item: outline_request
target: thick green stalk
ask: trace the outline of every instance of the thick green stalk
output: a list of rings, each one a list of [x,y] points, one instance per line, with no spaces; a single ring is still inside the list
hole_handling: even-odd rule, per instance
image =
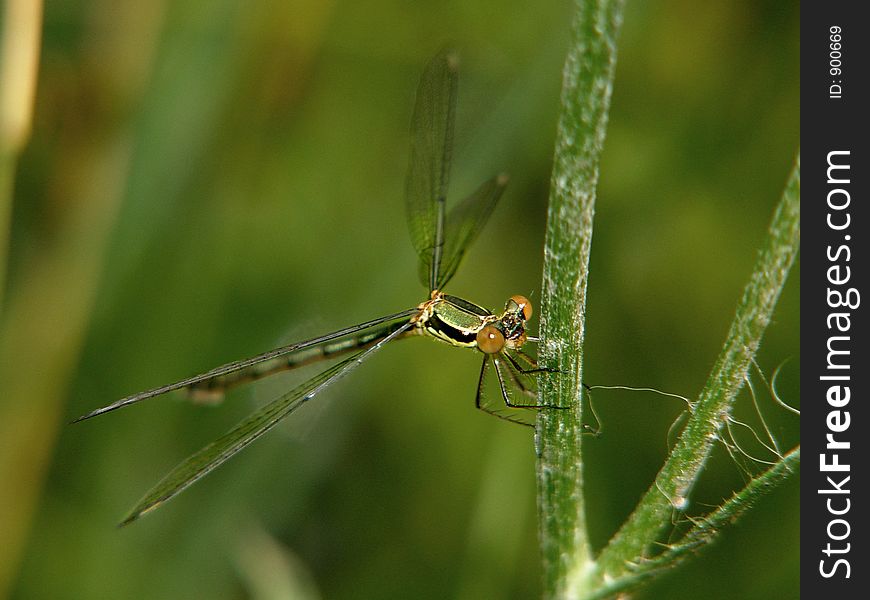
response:
[[[558,374],[542,378],[541,397],[544,404],[570,407],[563,410],[541,411],[537,430],[539,523],[545,598],[561,598],[577,594],[593,567],[586,531],[580,454],[582,437],[582,398],[581,372],[587,276],[595,192],[616,62],[616,38],[622,18],[623,1],[578,0],[575,9],[572,41],[564,66],[560,117],[558,126],[546,232],[541,323],[541,356],[543,364],[559,369]]]

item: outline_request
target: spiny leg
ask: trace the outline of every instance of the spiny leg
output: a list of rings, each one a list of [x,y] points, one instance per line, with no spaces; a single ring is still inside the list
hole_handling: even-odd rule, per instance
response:
[[[535,359],[520,350],[515,350],[517,356],[527,363],[531,368],[527,370],[522,368],[518,363],[518,361],[509,354],[505,353],[511,363],[520,373],[527,374],[534,374],[543,372],[550,373],[557,373],[562,372],[558,369],[550,367],[539,367]],[[586,424],[582,424],[583,429],[588,433],[594,436],[600,435],[601,429],[601,423],[592,404],[591,387],[584,383],[582,383],[589,399],[589,406],[596,423],[596,427]],[[537,405],[538,407],[564,409],[570,407],[551,405]],[[510,372],[512,376],[517,379],[514,373]]]
[[[531,367],[527,369],[523,368],[515,358],[506,352],[503,353],[517,370],[525,375],[540,373],[556,373],[561,372],[557,369],[552,367],[542,367],[538,365],[537,361],[527,354],[518,349],[513,352]]]
[[[510,364],[506,367],[511,378],[515,385],[526,395],[537,399],[537,390],[533,390],[523,382],[518,373],[530,377],[542,373],[550,373],[559,371],[549,368],[537,367],[537,363],[530,357],[519,351],[516,351],[519,356],[536,367],[531,369],[523,369],[516,359],[507,352],[502,352]],[[548,404],[539,404],[537,401],[533,404],[522,404],[512,403],[507,399],[508,395],[499,366],[498,358],[494,358],[496,369],[502,389],[502,393],[508,406],[520,408],[536,408],[534,409],[546,408],[565,409],[571,407]]]
[[[503,399],[506,405],[511,408],[522,409],[560,408],[564,407],[555,407],[536,403],[532,404],[525,404],[512,401],[503,375],[498,357],[493,357],[493,361]],[[527,389],[519,380],[517,374],[511,370],[510,366],[506,366],[512,380],[519,383],[520,390]]]
[[[485,381],[486,374],[489,367],[489,362],[492,358],[488,355],[485,355],[483,360],[478,382],[476,397],[475,402],[478,409],[489,414],[510,422],[531,427],[535,426],[531,423],[525,422],[501,413],[488,406],[483,402]],[[499,381],[501,379],[499,374]]]
[[[515,387],[521,390],[526,395],[537,400],[537,390],[526,385],[518,375],[517,372],[527,375],[528,373],[521,370],[517,364],[509,355],[505,354],[505,355],[511,363],[516,369],[507,368],[509,375]],[[537,401],[533,406],[537,407]]]

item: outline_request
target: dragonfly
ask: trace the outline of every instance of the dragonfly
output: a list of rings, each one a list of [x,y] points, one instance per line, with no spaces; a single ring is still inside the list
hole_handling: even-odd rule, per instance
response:
[[[495,175],[447,212],[446,202],[453,141],[458,85],[458,57],[453,51],[442,51],[427,63],[419,83],[412,117],[410,160],[405,189],[408,224],[414,248],[419,256],[419,279],[430,291],[428,299],[417,306],[214,368],[201,374],[123,398],[77,418],[75,423],[177,390],[185,390],[193,400],[218,402],[230,388],[322,360],[335,358],[338,362],[253,412],[222,436],[182,462],[153,487],[120,523],[125,526],[169,500],[235,455],[333,383],[343,378],[391,341],[416,336],[428,337],[456,347],[474,349],[483,355],[475,399],[477,408],[506,420],[533,427],[537,410],[549,407],[537,402],[537,377],[554,370],[538,366],[536,360],[521,350],[525,343],[538,340],[527,333],[526,327],[534,312],[531,302],[521,294],[510,297],[499,315],[462,298],[446,294],[443,289],[455,273],[470,243],[477,237],[503,193],[508,179],[506,175]]]

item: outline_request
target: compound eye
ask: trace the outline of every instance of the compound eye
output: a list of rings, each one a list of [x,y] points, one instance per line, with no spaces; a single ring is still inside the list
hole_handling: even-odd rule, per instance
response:
[[[476,339],[478,347],[481,351],[487,354],[495,354],[501,351],[505,344],[505,340],[504,336],[497,328],[492,325],[485,325],[477,334]]]
[[[524,320],[530,320],[533,314],[533,309],[531,304],[529,300],[525,297],[521,295],[514,295],[509,299],[519,306],[522,312]]]

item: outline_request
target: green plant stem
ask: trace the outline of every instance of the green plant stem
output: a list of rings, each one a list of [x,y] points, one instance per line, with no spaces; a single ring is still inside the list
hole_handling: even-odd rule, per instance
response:
[[[581,372],[587,275],[599,159],[604,139],[616,59],[616,38],[622,18],[623,1],[578,0],[575,7],[572,41],[564,65],[560,117],[558,126],[546,232],[541,323],[541,356],[543,364],[559,369],[559,374],[542,378],[541,393],[542,403],[567,407],[563,410],[541,411],[537,430],[539,531],[543,565],[544,596],[550,598],[562,598],[581,588],[593,565],[587,538],[582,488],[581,442],[583,433]]]
[[[663,528],[670,524],[672,511],[686,509],[690,492],[710,453],[729,417],[734,398],[739,391],[762,338],[799,247],[800,227],[800,160],[799,156],[771,223],[766,241],[738,307],[724,346],[700,395],[690,419],[670,456],[636,509],[599,557],[600,576],[606,579],[615,579],[631,571],[641,561]]]
[[[602,600],[634,588],[665,570],[672,568],[693,555],[696,551],[710,543],[723,528],[737,519],[753,506],[760,498],[774,490],[798,469],[800,464],[800,447],[788,453],[780,460],[761,475],[751,480],[745,487],[708,515],[697,521],[691,531],[676,544],[668,546],[664,552],[654,558],[639,564],[637,569],[631,575],[612,580],[594,591],[586,600]]]

